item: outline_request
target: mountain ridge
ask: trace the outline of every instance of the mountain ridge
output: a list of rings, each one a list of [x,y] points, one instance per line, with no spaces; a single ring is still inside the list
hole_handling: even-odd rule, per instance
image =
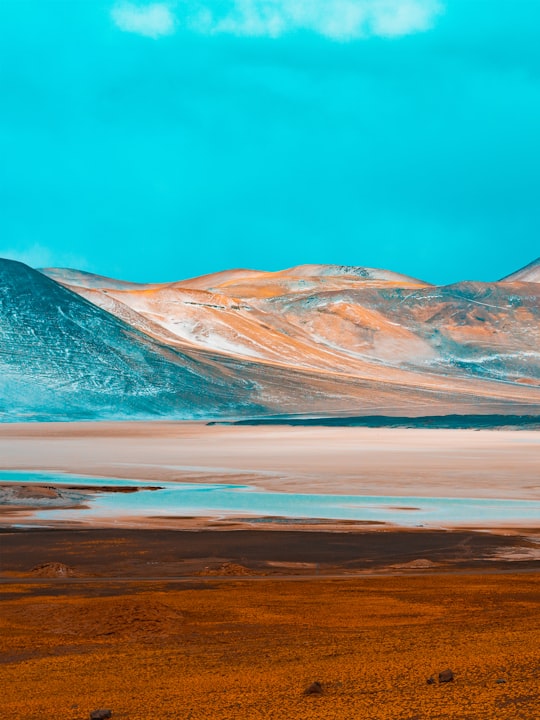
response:
[[[286,413],[419,414],[475,410],[512,412],[540,405],[540,283],[507,280],[491,283],[465,282],[437,287],[397,273],[360,267],[304,265],[276,272],[233,270],[178,282],[149,284],[129,283],[81,271],[50,268],[38,271],[15,261],[0,260],[0,418],[5,420],[134,417],[173,417],[183,419],[214,419]]]
[[[517,281],[524,282],[533,282],[540,283],[540,257],[520,269],[501,279],[501,282],[513,282]]]

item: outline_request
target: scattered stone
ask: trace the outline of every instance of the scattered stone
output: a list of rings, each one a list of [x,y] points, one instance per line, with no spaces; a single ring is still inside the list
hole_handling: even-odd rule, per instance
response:
[[[454,678],[454,674],[452,670],[448,669],[445,670],[439,673],[438,677],[439,681],[439,683],[444,683],[453,682]]]
[[[502,678],[500,678],[496,680],[496,684],[504,684],[506,683],[506,679]]]
[[[435,684],[435,679],[433,675],[428,678],[427,679],[426,681],[428,685],[432,685]]]
[[[317,681],[315,681],[307,687],[303,694],[307,695],[322,694],[323,691],[321,683]]]
[[[210,567],[206,567],[196,575],[203,576],[247,576],[256,575],[257,572],[239,564],[230,562],[224,562],[218,566]]]
[[[98,709],[90,712],[90,720],[107,720],[112,717],[112,711],[109,709]]]
[[[430,560],[426,558],[419,558],[400,565],[404,569],[429,569],[433,568],[438,567],[439,564]]]

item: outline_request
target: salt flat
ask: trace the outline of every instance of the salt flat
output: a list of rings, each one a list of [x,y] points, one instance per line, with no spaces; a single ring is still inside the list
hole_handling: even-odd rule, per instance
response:
[[[257,427],[209,426],[201,423],[137,422],[105,423],[68,423],[17,424],[0,426],[0,469],[55,471],[166,482],[243,483],[271,491],[357,495],[383,495],[409,497],[455,497],[540,500],[540,431],[508,431],[440,430],[261,426]]]

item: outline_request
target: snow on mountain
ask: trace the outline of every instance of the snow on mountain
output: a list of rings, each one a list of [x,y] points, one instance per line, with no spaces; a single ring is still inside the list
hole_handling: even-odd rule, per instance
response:
[[[255,405],[249,398],[250,384],[234,378],[213,363],[181,353],[154,340],[38,272],[18,262],[0,259],[0,416],[15,418],[29,416],[62,418],[176,413],[188,417],[222,412],[243,403],[253,410]]]
[[[430,286],[405,276],[379,271],[331,266],[303,266],[280,272],[247,276],[243,270],[220,275],[221,286],[210,291],[186,287],[181,283],[113,289],[75,289],[100,306],[167,343],[173,338],[182,345],[215,351],[240,358],[271,362],[298,369],[338,372],[366,378],[386,380],[393,371],[428,373],[540,384],[540,365],[539,292],[499,283],[460,283],[445,287]],[[216,284],[216,275],[209,282]]]
[[[348,413],[449,411],[540,405],[540,283],[463,283],[437,288],[409,277],[384,271],[336,266],[302,266],[274,273],[238,270],[167,284],[135,284],[72,270],[48,269],[40,273],[14,261],[0,261],[0,418],[150,417],[222,417],[287,412]]]
[[[318,337],[321,343],[339,347],[344,351],[359,353],[366,359],[394,366],[463,377],[479,377],[507,382],[522,382],[540,385],[540,289],[508,287],[502,284],[461,283],[439,288],[368,288],[364,290],[324,293],[308,298],[277,298],[273,302],[287,319],[293,319]]]
[[[277,275],[293,277],[306,277],[327,278],[329,277],[359,281],[378,281],[393,282],[401,284],[425,285],[429,284],[406,275],[382,269],[377,269],[357,266],[324,265],[310,264],[306,264],[293,267],[284,271],[280,271]]]
[[[262,299],[295,293],[304,293],[312,291],[353,289],[361,287],[397,284],[401,286],[424,287],[427,283],[393,272],[360,267],[328,265],[302,265],[276,272],[265,272],[242,270],[234,270],[180,282],[176,284],[184,288],[191,287],[243,299],[254,298]]]

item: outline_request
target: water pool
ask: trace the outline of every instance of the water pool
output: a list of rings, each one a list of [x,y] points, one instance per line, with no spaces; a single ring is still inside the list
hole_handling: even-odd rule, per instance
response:
[[[414,526],[464,525],[523,524],[538,525],[540,521],[540,501],[497,499],[346,495],[271,492],[240,484],[159,483],[137,480],[88,477],[45,472],[1,471],[0,482],[63,486],[82,486],[96,488],[98,492],[90,494],[85,502],[88,508],[37,509],[33,516],[35,521],[41,522],[66,520],[88,522],[125,516],[145,518],[153,516],[267,517],[330,520],[346,520]],[[139,491],[130,493],[110,492],[111,487],[133,488]]]

